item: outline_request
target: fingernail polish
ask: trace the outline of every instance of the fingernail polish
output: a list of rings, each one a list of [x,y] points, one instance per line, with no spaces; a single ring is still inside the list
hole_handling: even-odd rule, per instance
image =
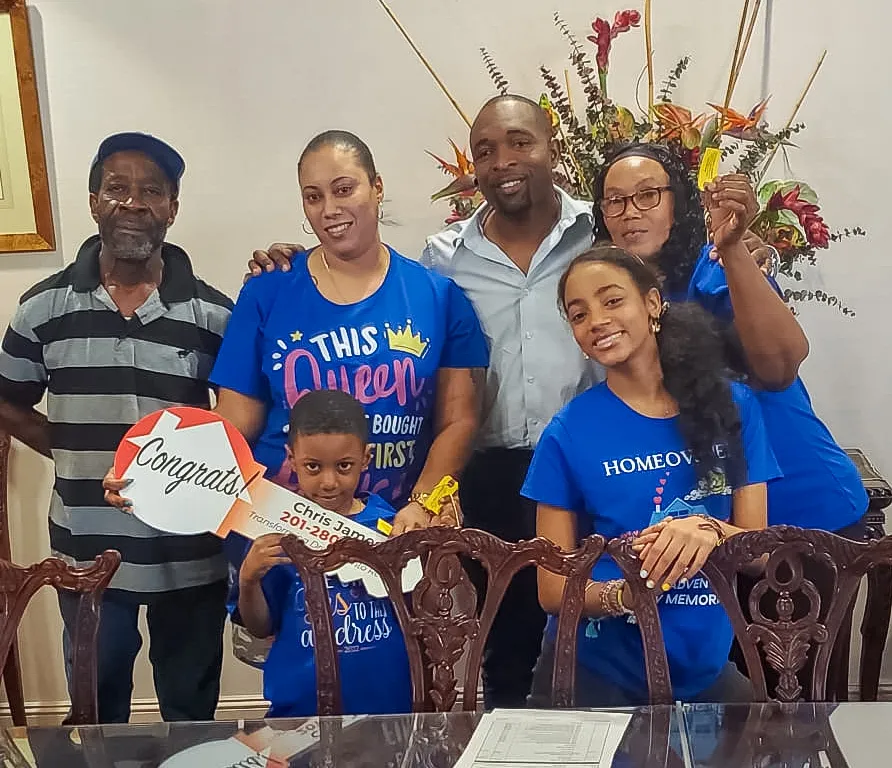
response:
[[[655,587],[655,583],[651,580],[649,578],[646,582],[646,586],[648,589],[652,589]]]
[[[647,570],[642,569],[639,574],[640,578],[645,579],[647,578],[648,574]]]
[[[122,490],[128,487],[132,484],[133,480],[133,478],[127,478],[129,479],[124,479],[124,483],[122,487]]]
[[[668,583],[663,583],[661,589],[662,587],[662,591],[666,592],[670,590],[672,586]]]

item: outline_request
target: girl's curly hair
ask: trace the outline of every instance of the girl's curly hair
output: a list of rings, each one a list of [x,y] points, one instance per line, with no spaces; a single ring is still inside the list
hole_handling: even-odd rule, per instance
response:
[[[674,220],[668,239],[654,259],[656,266],[664,278],[664,290],[669,295],[686,294],[691,275],[707,236],[700,193],[682,157],[670,148],[660,144],[644,143],[626,143],[614,148],[594,181],[593,232],[595,242],[611,240],[600,205],[603,198],[605,177],[610,169],[618,160],[632,156],[647,157],[659,163],[667,173],[674,198]]]

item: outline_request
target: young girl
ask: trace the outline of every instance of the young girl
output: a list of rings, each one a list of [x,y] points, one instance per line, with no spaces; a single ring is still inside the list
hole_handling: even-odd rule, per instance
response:
[[[315,715],[317,695],[313,635],[304,600],[304,587],[295,568],[280,546],[281,534],[268,534],[251,543],[232,533],[226,540],[227,555],[234,564],[239,565],[238,590],[231,595],[233,617],[258,638],[275,637],[264,667],[264,696],[271,704],[269,717],[298,717]],[[288,460],[297,477],[301,494],[320,506],[374,529],[378,520],[392,521],[394,509],[377,495],[356,496],[360,478],[369,461],[367,417],[362,406],[348,394],[332,390],[316,390],[299,399],[291,411],[287,452]],[[340,661],[344,714],[398,713],[411,711],[410,679],[405,644],[389,600],[370,597],[361,583],[343,584],[335,577],[329,577],[329,592]]]
[[[523,493],[538,503],[538,533],[569,551],[592,531],[609,539],[634,531],[646,586],[660,591],[660,614],[675,695],[686,701],[742,700],[749,697],[749,684],[727,660],[733,633],[727,616],[699,570],[716,544],[744,529],[757,529],[766,526],[766,483],[780,474],[766,439],[757,402],[749,388],[725,379],[721,343],[702,310],[693,304],[664,304],[655,272],[640,259],[614,246],[599,246],[575,258],[559,283],[560,302],[580,349],[605,367],[608,378],[571,401],[549,424],[537,447]],[[576,703],[581,706],[618,706],[646,704],[648,696],[640,632],[627,616],[633,607],[616,564],[606,555],[596,565],[585,594],[585,621],[580,625]],[[551,616],[534,686],[533,700],[548,696],[557,618],[565,579],[543,571],[539,575],[540,602]]]

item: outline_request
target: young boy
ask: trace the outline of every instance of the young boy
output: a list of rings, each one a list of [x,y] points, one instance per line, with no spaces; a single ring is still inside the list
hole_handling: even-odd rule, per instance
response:
[[[241,562],[237,589],[230,606],[233,619],[258,638],[275,637],[264,668],[264,697],[272,703],[268,717],[302,717],[316,714],[316,686],[313,635],[304,600],[304,587],[296,570],[280,546],[281,534],[267,534],[252,543],[233,533],[226,540],[226,551],[233,563]],[[355,498],[360,477],[370,461],[367,420],[363,407],[353,397],[340,391],[322,390],[308,393],[295,404],[290,414],[288,456],[297,477],[301,494],[327,510],[348,516],[374,530],[379,519],[391,521],[396,512],[377,495]],[[372,714],[410,712],[411,692],[406,647],[389,599],[370,598],[361,582],[343,585],[335,575],[327,579],[339,654],[344,714]]]

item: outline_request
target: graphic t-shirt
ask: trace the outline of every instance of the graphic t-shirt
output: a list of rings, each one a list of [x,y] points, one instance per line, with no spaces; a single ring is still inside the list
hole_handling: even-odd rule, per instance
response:
[[[255,459],[268,468],[267,477],[296,491],[296,479],[284,458],[290,407],[306,392],[326,388],[347,391],[366,407],[373,452],[370,468],[361,481],[360,490],[378,494],[398,508],[405,502],[420,472],[432,440],[437,372],[441,368],[487,367],[489,361],[486,341],[470,302],[452,280],[439,275],[391,250],[389,268],[382,285],[373,295],[353,305],[338,305],[321,296],[308,271],[306,253],[295,255],[291,271],[265,273],[248,281],[241,291],[210,378],[214,384],[262,401],[268,406],[265,429],[253,445]]]
[[[665,518],[705,514],[727,522],[731,517],[733,491],[722,469],[727,447],[719,443],[712,448],[717,460],[707,479],[698,479],[691,452],[680,434],[677,417],[660,419],[643,416],[629,407],[602,382],[574,399],[550,422],[537,446],[522,493],[530,499],[578,513],[580,536],[597,533],[609,539],[653,525]],[[733,635],[729,619],[704,577],[699,574],[659,596],[659,610],[675,696],[684,699],[693,697],[713,684],[727,661]],[[626,616],[581,621],[578,639],[579,664],[645,702],[647,690],[641,638],[637,626]],[[732,393],[740,414],[747,484],[764,483],[779,476],[777,464],[767,441],[757,401],[748,387],[733,382]],[[592,580],[603,581],[623,578],[613,558],[603,555],[592,570]],[[553,638],[556,633],[556,617],[550,617],[548,631]]]
[[[807,390],[801,378],[797,378],[789,387],[780,391],[754,390],[760,403],[768,437],[784,477],[769,486],[768,511],[770,525],[786,524],[835,532],[858,521],[867,511],[868,497],[857,468],[815,413]],[[722,322],[731,323],[734,317],[724,267],[708,257],[712,246],[706,245],[703,250],[692,274],[687,299],[697,302]],[[779,295],[781,290],[773,278],[768,279]]]
[[[336,643],[338,647],[344,714],[391,714],[411,711],[411,687],[407,654],[403,639],[390,599],[370,597],[361,582],[345,585],[335,576],[328,576],[328,583]],[[261,583],[268,605],[275,638],[264,666],[264,696],[271,704],[268,717],[301,717],[315,715],[317,710],[317,691],[312,627],[306,611],[304,587],[295,567],[291,564],[274,566],[263,578]],[[369,495],[363,510],[351,519],[374,530],[378,520],[392,521],[395,510],[380,497]],[[231,562],[240,567],[252,543],[238,534],[229,534],[223,546]],[[230,590],[229,607],[233,620],[240,623],[238,611],[238,579]]]

